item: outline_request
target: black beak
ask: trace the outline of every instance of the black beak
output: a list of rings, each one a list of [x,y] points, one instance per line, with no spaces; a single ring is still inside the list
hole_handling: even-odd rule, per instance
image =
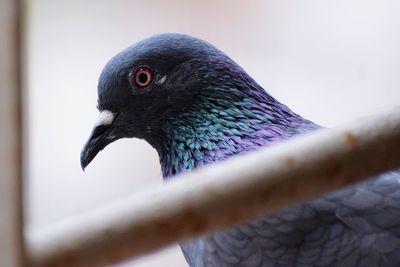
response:
[[[106,147],[110,143],[115,140],[109,135],[113,127],[113,123],[108,125],[99,125],[94,128],[92,132],[81,153],[80,160],[82,169],[84,170],[100,151]]]

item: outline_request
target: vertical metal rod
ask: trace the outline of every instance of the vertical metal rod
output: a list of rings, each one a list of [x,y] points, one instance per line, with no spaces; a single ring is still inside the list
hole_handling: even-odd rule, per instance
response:
[[[0,42],[0,151],[0,209],[1,213],[0,218],[0,266],[9,267],[16,267],[25,266],[24,262],[23,227],[22,192],[22,155],[21,151],[22,137],[21,116],[22,114],[21,95],[21,22],[20,1],[12,0],[0,0],[0,31],[1,35]]]

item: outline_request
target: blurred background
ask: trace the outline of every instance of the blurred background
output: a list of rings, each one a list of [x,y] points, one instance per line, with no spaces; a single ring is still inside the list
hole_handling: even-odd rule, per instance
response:
[[[400,105],[400,1],[313,0],[295,1],[282,0],[268,1],[187,1],[183,0],[163,1],[107,1],[103,0],[75,1],[27,0],[26,75],[27,92],[25,104],[25,116],[28,132],[26,136],[28,151],[26,159],[26,216],[29,230],[36,230],[58,221],[150,188],[162,182],[157,153],[143,141],[134,139],[118,141],[101,152],[83,173],[79,163],[80,151],[90,132],[96,118],[97,82],[100,71],[109,58],[132,43],[156,33],[167,32],[186,33],[209,41],[228,54],[250,73],[267,91],[297,112],[322,125],[330,127]],[[187,266],[177,245],[160,252],[123,264],[123,266],[151,267],[156,266]]]

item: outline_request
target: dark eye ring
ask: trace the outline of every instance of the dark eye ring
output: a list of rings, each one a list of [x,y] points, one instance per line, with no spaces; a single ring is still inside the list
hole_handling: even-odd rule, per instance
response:
[[[131,81],[132,84],[141,89],[144,89],[148,87],[153,82],[154,76],[152,71],[150,68],[141,66],[143,67],[138,67],[134,72],[132,76],[130,77]]]

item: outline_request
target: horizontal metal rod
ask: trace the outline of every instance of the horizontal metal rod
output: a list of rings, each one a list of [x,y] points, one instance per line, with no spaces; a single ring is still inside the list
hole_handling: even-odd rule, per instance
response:
[[[322,130],[295,138],[289,141],[238,157],[193,172],[180,179],[175,179],[149,192],[144,192],[125,200],[63,222],[40,232],[28,233],[27,238],[31,266],[100,266],[150,252],[177,241],[181,241],[228,227],[293,204],[313,198],[332,190],[361,181],[376,174],[400,167],[400,108],[392,112],[364,119],[333,130]]]

